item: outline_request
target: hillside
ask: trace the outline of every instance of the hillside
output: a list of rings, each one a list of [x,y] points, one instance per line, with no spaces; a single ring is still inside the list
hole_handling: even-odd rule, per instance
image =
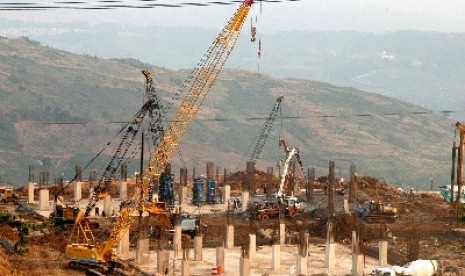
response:
[[[451,116],[460,120],[465,120],[465,112],[462,107],[465,103],[462,93],[464,86],[462,79],[465,70],[462,50],[465,46],[465,33],[442,33],[407,30],[380,34],[349,31],[333,32],[276,32],[258,27],[262,44],[261,71],[279,78],[290,77],[327,82],[339,86],[348,86],[367,91],[383,94],[436,111],[456,111]],[[193,68],[218,32],[217,28],[205,29],[189,27],[173,27],[106,24],[92,25],[79,22],[56,24],[32,24],[3,20],[0,29],[0,33],[13,36],[25,35],[46,45],[76,53],[93,55],[106,58],[133,58],[152,64],[172,69]],[[230,68],[239,68],[257,71],[257,44],[250,43],[250,34],[244,30],[237,47],[225,67]]]
[[[189,168],[195,166],[203,173],[205,161],[214,161],[216,165],[234,170],[244,168],[248,149],[256,141],[258,132],[277,97],[283,95],[283,124],[276,123],[257,165],[259,169],[266,170],[266,166],[275,166],[278,160],[283,158],[283,150],[277,146],[278,137],[285,137],[291,146],[299,147],[304,165],[317,167],[317,175],[327,174],[328,160],[335,160],[338,176],[346,178],[350,163],[356,164],[360,174],[367,174],[399,185],[429,188],[431,176],[436,183],[446,184],[450,176],[450,149],[453,136],[453,121],[416,106],[373,93],[369,93],[350,88],[335,87],[326,83],[295,79],[279,79],[265,75],[258,77],[254,71],[224,70],[205,101],[180,150]],[[144,80],[140,71],[147,68],[152,71],[157,89],[165,103],[171,98],[186,77],[187,71],[173,71],[129,59],[99,59],[95,57],[72,54],[40,45],[27,39],[14,39],[0,38],[0,97],[1,123],[4,131],[0,132],[0,181],[22,184],[27,181],[27,166],[35,164],[37,171],[49,167],[51,178],[63,173],[69,180],[76,164],[84,164],[114,137],[122,122],[128,121],[143,104]],[[98,170],[105,164],[100,162],[88,168]],[[175,168],[179,164],[177,156],[174,161]]]

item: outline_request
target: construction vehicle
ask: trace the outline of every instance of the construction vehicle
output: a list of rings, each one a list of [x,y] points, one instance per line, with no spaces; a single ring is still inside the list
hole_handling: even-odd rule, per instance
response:
[[[153,191],[172,156],[178,149],[190,125],[236,43],[245,20],[253,3],[253,0],[245,0],[240,6],[220,34],[215,40],[205,56],[189,76],[180,91],[177,95],[186,94],[175,115],[169,122],[168,126],[163,128],[159,126],[155,128],[160,136],[150,157],[149,164],[145,173],[150,176],[151,191]],[[108,188],[104,181],[110,179],[128,152],[129,147],[119,147],[109,164],[97,187],[95,187],[85,211],[77,215],[74,234],[74,241],[66,247],[66,256],[71,259],[70,265],[76,267],[103,266],[116,259],[115,247],[136,217],[132,215],[134,208],[140,215],[145,211],[154,216],[167,228],[171,228],[170,215],[167,209],[147,201],[144,195],[144,185],[142,169],[139,184],[141,194],[137,202],[122,206],[119,216],[108,239],[101,243],[97,244],[88,224],[87,216],[99,200],[105,197],[108,193]],[[127,139],[121,142],[121,146],[131,143],[137,133],[146,113],[152,114],[154,100],[150,98],[136,115],[131,125],[127,127]],[[147,79],[146,86],[152,88],[152,81],[149,81],[148,74],[144,73]],[[157,131],[161,128],[162,132]]]
[[[439,271],[439,267],[440,263],[436,260],[417,260],[411,262],[404,266],[380,267],[376,268],[371,272],[370,276],[402,276],[406,275],[411,276],[432,276],[436,275]]]
[[[279,188],[276,194],[278,200],[282,203],[285,196],[285,191],[286,189],[285,184],[289,182],[291,175],[289,171],[289,167],[295,167],[301,171],[303,170],[303,165],[300,156],[299,149],[295,147],[289,147],[285,139],[279,139],[279,145],[283,147],[286,154],[286,158],[281,167],[283,168],[280,177],[280,183]],[[295,166],[296,162],[300,166]]]
[[[357,215],[361,218],[367,223],[394,223],[398,215],[397,208],[396,208],[390,204],[385,204],[380,202],[379,197],[379,193],[378,186],[376,186],[376,200],[369,201],[368,206],[360,205],[357,209]],[[353,179],[357,187],[361,181],[366,187],[372,187],[369,183],[362,178],[361,178],[354,172]]]
[[[14,188],[10,186],[2,186],[4,187],[0,187],[0,203],[13,203],[18,201],[19,197],[14,192]]]

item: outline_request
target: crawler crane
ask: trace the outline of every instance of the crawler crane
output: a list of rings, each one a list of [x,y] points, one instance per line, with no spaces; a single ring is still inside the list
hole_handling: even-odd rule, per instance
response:
[[[174,117],[162,132],[150,158],[146,173],[151,177],[151,187],[155,186],[168,163],[179,146],[190,125],[197,113],[237,41],[244,23],[254,0],[245,0],[241,5],[213,43],[204,57],[186,80],[179,94],[186,95]],[[140,182],[141,188],[141,195],[138,202],[123,204],[118,218],[108,239],[104,242],[97,244],[87,222],[87,217],[98,201],[108,194],[107,180],[112,178],[105,173],[91,197],[84,213],[79,213],[75,226],[75,235],[74,240],[66,249],[66,256],[72,259],[69,265],[80,267],[99,266],[116,259],[115,247],[136,217],[131,215],[135,208],[140,214],[145,211],[157,217],[159,221],[167,227],[171,226],[169,219],[169,212],[157,203],[148,203],[145,198],[142,177]],[[154,102],[151,98],[136,115],[132,124],[127,128],[129,141],[135,136],[146,113],[152,111]],[[123,158],[127,153],[125,140],[117,150],[118,158],[112,159],[105,172],[114,173]],[[150,74],[146,74],[146,85],[152,87],[152,81]]]

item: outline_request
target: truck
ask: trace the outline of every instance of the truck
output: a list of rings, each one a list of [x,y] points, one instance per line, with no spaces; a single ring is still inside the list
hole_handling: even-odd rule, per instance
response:
[[[439,271],[439,261],[435,260],[417,260],[409,263],[404,266],[380,267],[376,268],[371,272],[370,276],[401,276],[405,275],[412,276],[435,276]]]
[[[15,202],[18,200],[18,196],[14,193],[14,188],[9,186],[4,186],[0,187],[0,203],[4,203]]]

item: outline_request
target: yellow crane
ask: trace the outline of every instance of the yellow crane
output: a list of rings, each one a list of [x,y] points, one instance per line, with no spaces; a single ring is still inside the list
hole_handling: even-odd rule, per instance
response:
[[[161,140],[151,155],[146,173],[148,173],[152,183],[156,182],[182,141],[182,140],[194,118],[235,45],[254,0],[245,0],[240,6],[208,50],[197,66],[188,77],[179,94],[186,95],[174,117],[170,121]],[[77,267],[86,267],[103,264],[116,258],[114,249],[131,224],[138,217],[132,215],[135,206],[130,205],[122,206],[119,216],[108,239],[101,243],[97,243],[88,224],[87,216],[99,200],[105,197],[108,192],[107,185],[99,184],[90,199],[85,212],[80,213],[77,217],[70,244],[66,248],[66,256],[71,259],[70,265]],[[141,195],[135,207],[140,214],[145,211],[154,216],[166,227],[172,227],[169,218],[169,213],[165,207],[160,205],[165,203],[148,203],[143,195],[144,187],[142,187]],[[135,116],[134,125],[136,131],[153,102],[149,99],[140,112]],[[143,74],[146,78],[146,85],[152,87],[152,78],[149,72],[144,70]],[[143,186],[142,176],[139,184]]]

